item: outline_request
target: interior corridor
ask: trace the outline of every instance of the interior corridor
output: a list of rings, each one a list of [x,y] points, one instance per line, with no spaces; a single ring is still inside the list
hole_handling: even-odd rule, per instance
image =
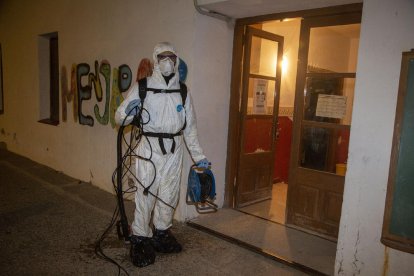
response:
[[[243,207],[238,209],[239,211],[281,224],[285,224],[285,212],[286,208],[287,192],[288,184],[282,182],[273,184],[272,190],[272,199],[266,200]]]

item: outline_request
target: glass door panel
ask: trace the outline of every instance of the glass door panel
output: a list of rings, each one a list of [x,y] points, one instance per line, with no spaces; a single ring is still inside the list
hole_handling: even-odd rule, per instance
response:
[[[275,84],[276,86],[275,80],[271,80],[262,78],[254,77],[250,77],[249,80],[248,94],[248,98],[247,115],[273,115],[274,111],[275,91]]]
[[[277,66],[278,60],[278,42],[256,36],[252,36],[250,67],[250,73],[253,74],[271,77],[273,78],[276,77]]]
[[[337,164],[346,164],[347,160],[348,152],[350,129],[346,128],[335,129],[311,126],[303,126],[301,141],[302,146],[300,156],[300,166],[306,168],[332,173],[337,173]]]
[[[310,40],[308,56],[308,72],[313,72],[317,71],[322,72],[355,72],[359,42],[360,24],[351,24],[347,25],[343,25],[320,27],[315,27],[310,30]]]
[[[306,80],[304,96],[304,120],[311,121],[322,122],[346,125],[350,125],[352,116],[352,108],[354,96],[355,78],[342,78],[344,77],[325,75],[327,76],[311,77],[307,77]]]
[[[302,127],[300,146],[299,166],[325,172],[336,173],[336,164],[344,165],[347,161],[349,133],[352,116],[352,108],[354,96],[355,78],[359,42],[360,24],[346,24],[342,25],[320,26],[309,28],[309,37],[308,60],[306,68],[304,87]]]

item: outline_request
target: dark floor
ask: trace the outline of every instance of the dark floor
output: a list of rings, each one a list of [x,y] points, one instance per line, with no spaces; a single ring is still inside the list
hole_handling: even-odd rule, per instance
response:
[[[22,157],[0,149],[0,275],[118,275],[118,269],[112,264],[98,258],[94,253],[94,243],[109,223],[116,203],[114,196],[91,185],[69,177]],[[175,223],[173,230],[184,249],[182,253],[169,255],[165,254],[158,255],[155,264],[145,268],[136,268],[131,265],[128,255],[128,246],[117,239],[115,228],[111,231],[103,246],[105,253],[118,262],[132,275],[304,275],[303,273],[238,246],[192,228],[182,223]],[[127,208],[131,209],[133,205],[130,201]]]

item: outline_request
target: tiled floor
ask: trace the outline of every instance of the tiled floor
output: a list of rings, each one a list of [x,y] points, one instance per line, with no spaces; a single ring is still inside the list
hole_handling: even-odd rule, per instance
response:
[[[294,266],[299,266],[304,271],[312,275],[319,273],[325,275],[333,275],[336,250],[336,243],[295,229],[291,228],[285,226],[285,215],[288,184],[284,183],[275,183],[272,189],[272,199],[260,202],[237,209],[221,209],[216,213],[207,215],[203,215],[191,221],[189,224],[232,241],[255,251],[283,262],[289,263]]]
[[[336,243],[328,240],[287,227],[281,224],[244,213],[234,209],[228,209],[224,208],[215,213],[202,215],[188,222],[189,225],[213,234],[259,253],[267,256],[281,262],[289,264],[311,275],[334,275],[334,268],[336,249]]]
[[[287,195],[287,189],[288,185],[282,182],[273,184],[272,193],[272,200],[267,200],[250,205],[238,209],[241,211],[253,215],[276,222],[281,224],[285,224],[285,215]]]

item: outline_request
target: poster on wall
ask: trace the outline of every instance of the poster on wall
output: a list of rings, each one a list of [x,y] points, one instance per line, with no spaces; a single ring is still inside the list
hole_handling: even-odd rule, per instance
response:
[[[253,114],[266,114],[266,110],[267,106],[266,101],[266,96],[268,85],[268,81],[263,79],[254,79],[254,89],[253,94],[254,92],[253,101]]]
[[[2,52],[1,43],[0,46],[0,114],[3,114],[4,112],[3,94],[3,82],[2,65]]]
[[[331,118],[342,119],[345,117],[346,113],[346,106],[347,98],[346,96],[342,96],[323,94],[319,94],[317,104],[316,112],[316,116],[325,117]]]

